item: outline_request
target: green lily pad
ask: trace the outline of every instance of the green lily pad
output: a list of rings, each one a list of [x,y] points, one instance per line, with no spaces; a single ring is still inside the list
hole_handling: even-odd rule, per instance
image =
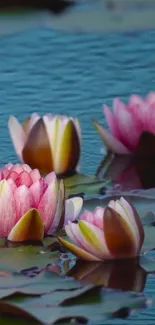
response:
[[[24,269],[28,269],[33,267],[44,268],[47,264],[51,264],[56,262],[59,258],[59,255],[55,252],[51,252],[44,250],[44,247],[26,246],[20,246],[22,247],[10,248],[0,248],[0,259],[1,263],[0,268],[1,271],[15,272],[19,272]]]
[[[2,313],[6,314],[14,315],[40,321],[42,323],[51,325],[58,321],[62,321],[74,319],[85,321],[91,320],[95,323],[103,321],[108,318],[113,318],[116,314],[118,318],[118,312],[122,309],[126,308],[127,310],[134,309],[136,310],[142,308],[146,307],[146,299],[140,295],[127,293],[115,292],[106,292],[102,289],[98,287],[91,287],[93,286],[80,289],[73,292],[67,291],[62,294],[62,292],[57,292],[55,297],[55,294],[45,295],[39,298],[33,299],[28,298],[23,301],[5,300],[0,300],[0,306]],[[90,296],[93,298],[90,304]]]
[[[77,174],[75,175],[64,179],[64,181],[66,189],[66,197],[68,197],[76,195],[80,195],[84,196],[85,195],[92,196],[102,194],[105,192],[105,188],[107,188],[109,184],[109,181],[101,181],[95,176],[87,175]]]
[[[56,274],[57,273],[49,272],[43,272],[43,274],[41,274],[34,278],[30,278],[20,275],[16,275],[12,274],[11,276],[4,277],[0,283],[0,299],[7,297],[14,294],[31,295],[40,295],[58,290],[63,290],[76,289],[81,287],[80,283],[69,278],[61,277]]]

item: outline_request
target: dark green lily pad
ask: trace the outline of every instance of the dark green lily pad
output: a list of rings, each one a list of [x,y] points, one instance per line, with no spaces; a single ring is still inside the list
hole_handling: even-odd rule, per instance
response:
[[[12,248],[0,248],[0,259],[1,263],[0,268],[1,271],[18,272],[19,272],[24,269],[32,268],[33,267],[44,268],[46,265],[54,263],[59,259],[59,256],[57,252],[51,252],[44,250],[44,247],[26,246],[20,246],[22,247]]]
[[[80,283],[69,278],[61,277],[56,274],[57,273],[49,272],[43,272],[43,273],[39,275],[34,278],[30,278],[20,275],[15,275],[13,274],[10,276],[3,277],[0,282],[0,299],[14,294],[31,295],[40,295],[58,290],[63,290],[76,289],[81,287]]]
[[[106,292],[102,289],[98,287],[87,287],[84,289],[79,290],[76,292],[65,291],[62,296],[60,292],[55,294],[45,295],[39,298],[33,299],[29,298],[23,301],[5,300],[0,300],[0,305],[2,313],[11,315],[22,316],[29,319],[37,320],[45,324],[53,324],[57,321],[76,319],[86,321],[90,320],[95,323],[103,321],[108,318],[112,317],[122,309],[126,308],[127,310],[134,309],[136,310],[142,308],[146,307],[146,300],[143,296],[135,294],[116,292]],[[90,295],[93,298],[90,304]]]

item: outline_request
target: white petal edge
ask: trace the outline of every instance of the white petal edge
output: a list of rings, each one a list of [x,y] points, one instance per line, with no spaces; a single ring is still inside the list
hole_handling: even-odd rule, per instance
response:
[[[78,216],[82,208],[83,204],[83,199],[80,197],[73,197],[75,198],[67,199],[65,202],[65,224],[69,223],[67,222],[70,221],[74,221]]]
[[[8,125],[9,130],[14,146],[17,154],[22,161],[22,152],[27,139],[26,135],[22,126],[17,119],[13,116],[11,116],[9,120]]]

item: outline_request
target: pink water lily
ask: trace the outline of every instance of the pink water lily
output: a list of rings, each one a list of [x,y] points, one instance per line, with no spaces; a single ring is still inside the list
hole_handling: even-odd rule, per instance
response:
[[[80,158],[81,138],[80,124],[77,118],[68,117],[59,115],[55,116],[48,114],[41,117],[36,113],[33,113],[29,119],[28,118],[22,126],[17,119],[13,116],[10,117],[8,125],[11,137],[17,154],[21,160],[33,168],[39,169],[41,173],[46,174],[53,171],[57,174],[65,174],[76,169]]]
[[[151,92],[153,93],[149,93],[145,100],[136,94],[131,96],[128,104],[126,106],[119,98],[115,98],[113,104],[113,113],[107,105],[104,105],[104,114],[109,127],[111,131],[109,131],[98,123],[95,119],[94,124],[104,143],[108,150],[116,154],[132,154],[136,152],[140,155],[147,155],[148,153],[143,152],[142,148],[137,148],[140,142],[142,134],[151,134],[155,135],[155,93]],[[145,143],[143,144],[147,146],[146,151],[149,149],[151,151]]]
[[[58,181],[54,172],[50,173],[43,179],[37,169],[32,170],[28,165],[24,164],[23,165],[17,164],[14,165],[10,163],[0,170],[0,237],[6,237],[12,241],[41,240],[45,234],[52,233],[63,227],[69,220],[73,221],[77,216],[82,208],[83,200],[79,197],[69,199],[65,201],[64,192],[65,190],[63,181],[58,182]]]
[[[140,252],[144,239],[144,230],[140,218],[135,209],[128,201],[121,197],[120,200],[110,201],[106,208],[97,207],[94,212],[89,211],[85,211],[80,220],[77,224],[70,222],[64,227],[68,236],[73,242],[73,244],[60,237],[59,238],[60,243],[78,257],[83,260],[96,261],[100,261],[108,259],[120,259],[136,257]]]

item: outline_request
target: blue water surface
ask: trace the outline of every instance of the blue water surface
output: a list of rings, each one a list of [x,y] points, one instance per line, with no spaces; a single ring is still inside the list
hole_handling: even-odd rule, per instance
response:
[[[139,33],[119,35],[115,34],[111,35],[97,35],[69,34],[38,29],[39,30],[31,30],[17,35],[4,37],[0,38],[0,165],[10,162],[16,162],[17,158],[12,145],[7,126],[8,118],[12,113],[22,121],[33,112],[44,114],[48,112],[76,116],[80,119],[83,133],[82,172],[89,174],[95,173],[103,157],[101,153],[102,143],[92,124],[91,119],[95,118],[104,123],[102,104],[105,103],[112,105],[113,98],[118,96],[126,102],[131,94],[136,93],[144,96],[150,91],[155,89],[155,31]],[[135,315],[126,320],[110,321],[105,323],[110,324],[117,323],[121,325],[133,323],[139,325],[144,323],[148,325],[155,325],[155,313],[153,309],[149,309]],[[146,296],[155,297],[155,283],[154,278],[150,276],[145,290]]]

